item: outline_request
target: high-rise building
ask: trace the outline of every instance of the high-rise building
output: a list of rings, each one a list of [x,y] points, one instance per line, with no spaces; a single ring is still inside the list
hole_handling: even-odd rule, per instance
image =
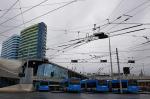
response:
[[[18,57],[18,51],[20,40],[20,36],[16,35],[14,35],[12,36],[2,43],[2,46],[1,57],[11,59],[17,59]]]
[[[41,23],[36,24],[26,28],[25,29],[21,31],[21,36],[20,34],[21,40],[19,48],[19,58],[25,59],[30,58],[39,59],[43,59],[45,57],[46,49],[46,39],[47,31],[47,27],[45,23],[41,22]]]

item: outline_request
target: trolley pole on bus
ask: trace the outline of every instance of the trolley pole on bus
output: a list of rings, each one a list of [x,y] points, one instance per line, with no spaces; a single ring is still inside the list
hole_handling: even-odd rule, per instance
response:
[[[120,88],[120,93],[122,94],[123,93],[122,89],[122,85],[120,72],[120,67],[119,60],[118,49],[116,47],[116,53],[117,59],[118,71],[119,76]]]

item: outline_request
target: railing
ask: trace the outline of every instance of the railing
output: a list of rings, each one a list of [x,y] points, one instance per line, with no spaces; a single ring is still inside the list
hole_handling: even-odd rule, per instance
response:
[[[150,76],[138,76],[134,75],[130,75],[128,76],[121,76],[121,79],[128,79],[141,80],[146,80],[146,79],[150,80]],[[106,76],[108,77],[102,76],[98,76],[93,78],[98,79],[102,80],[100,79],[104,80],[111,79],[111,77]],[[118,76],[115,76],[112,78],[117,79],[118,79]]]
[[[36,80],[41,80],[50,81],[59,82],[63,80],[64,79],[58,78],[46,77],[35,76],[31,79]]]

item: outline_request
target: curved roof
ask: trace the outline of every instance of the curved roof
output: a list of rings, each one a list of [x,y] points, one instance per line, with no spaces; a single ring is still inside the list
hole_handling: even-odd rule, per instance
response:
[[[22,65],[22,62],[18,60],[10,59],[6,59],[0,58],[0,69],[7,72],[16,74],[19,73],[20,69]]]

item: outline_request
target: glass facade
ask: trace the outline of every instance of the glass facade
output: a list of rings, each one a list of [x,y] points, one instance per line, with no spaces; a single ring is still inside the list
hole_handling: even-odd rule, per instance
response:
[[[16,35],[14,35],[12,36],[5,41],[3,42],[2,47],[1,57],[9,59],[17,59],[18,57],[18,52],[20,40],[20,36]]]
[[[42,77],[49,77],[56,78],[60,78],[65,79],[63,78],[68,78],[68,70],[65,69],[61,67],[51,64],[43,64],[38,66],[37,76]]]
[[[47,25],[46,27],[45,23],[41,22],[41,23],[36,24],[29,27],[21,31],[21,40],[19,48],[19,58],[21,58],[25,59],[30,58],[41,59],[45,57],[46,49],[46,41],[47,29]]]

